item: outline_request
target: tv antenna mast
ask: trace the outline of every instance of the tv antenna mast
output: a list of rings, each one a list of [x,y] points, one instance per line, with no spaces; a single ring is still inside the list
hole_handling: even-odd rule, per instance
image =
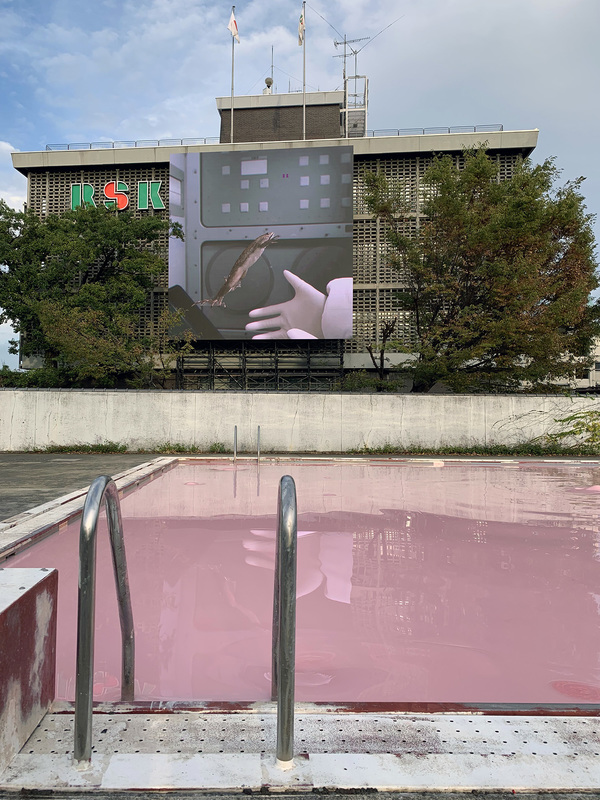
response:
[[[365,136],[367,132],[368,84],[367,76],[358,75],[357,56],[367,45],[403,17],[399,17],[381,30],[373,37],[364,37],[348,40],[346,34],[341,41],[334,40],[334,45],[336,49],[343,44],[344,52],[332,57],[336,58],[343,58],[343,80],[345,99],[343,113],[345,137]],[[354,57],[354,76],[347,77],[346,61],[349,56],[348,49]],[[355,48],[351,46],[362,41],[367,42],[361,48]],[[350,92],[349,83],[352,79],[354,81],[353,92]]]
[[[337,49],[338,46],[344,45],[344,53],[332,57],[337,58],[343,58],[343,77],[346,81],[346,59],[349,57],[346,50],[347,46],[362,41],[366,41],[367,43],[358,49],[350,47],[349,48],[355,60],[355,77],[357,74],[357,55],[364,50],[368,43],[375,39],[398,21],[404,17],[403,15],[396,19],[383,28],[374,37],[366,37],[350,40],[348,40],[345,34],[342,41],[338,41],[334,40],[334,45]]]
[[[357,76],[357,55],[363,48],[359,50],[354,49],[350,45],[358,42],[370,40],[371,37],[366,37],[350,40],[348,40],[345,34],[342,41],[338,41],[334,40],[334,46],[336,47],[343,45],[345,51],[341,54],[332,57],[337,58],[343,58],[343,80],[346,81],[346,61],[349,56],[347,52],[347,48],[348,46],[355,59],[355,64],[354,75]]]
[[[333,40],[336,48],[343,45],[343,53],[334,57],[343,58],[343,66],[344,106],[342,113],[344,136],[349,137],[358,137],[366,135],[366,131],[368,82],[366,76],[357,76],[357,57],[359,50],[351,46],[357,42],[368,41],[371,37],[365,37],[349,40],[345,34],[342,41]],[[346,63],[348,56],[348,47],[354,56],[355,64],[353,76],[347,77]],[[353,81],[353,91],[350,90],[350,81]]]

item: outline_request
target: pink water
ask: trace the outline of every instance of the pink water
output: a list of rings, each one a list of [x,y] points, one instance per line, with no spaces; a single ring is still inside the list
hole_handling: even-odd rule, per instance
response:
[[[185,462],[123,499],[122,507],[136,634],[136,700],[257,700],[269,698],[275,518],[279,477],[291,473],[297,485],[299,511],[296,700],[337,702],[562,703],[600,702],[600,540],[598,536],[600,469],[597,465],[518,462],[508,465],[447,462],[351,463],[338,462],[303,464],[238,464]],[[72,525],[11,559],[6,565],[59,568],[58,698],[74,698],[78,525]],[[119,699],[120,643],[114,584],[104,523],[99,531],[96,626],[95,699]]]

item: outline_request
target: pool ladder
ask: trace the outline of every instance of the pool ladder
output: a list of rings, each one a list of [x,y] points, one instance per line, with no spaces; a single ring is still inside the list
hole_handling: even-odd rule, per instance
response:
[[[84,505],[80,529],[80,550],[75,711],[74,756],[76,766],[85,767],[91,763],[93,687],[96,531],[103,498],[106,505],[109,534],[118,599],[122,644],[122,701],[134,701],[134,630],[118,491],[113,480],[107,476],[100,476],[90,485]],[[276,754],[277,764],[283,769],[293,767],[295,671],[296,584],[297,562],[297,508],[295,483],[291,475],[281,477],[278,495],[276,554],[273,607],[271,699],[277,701],[277,733]]]
[[[238,426],[234,424],[233,445],[233,460],[236,461],[237,459],[238,443]],[[257,463],[260,463],[260,438],[261,430],[260,425],[257,428]]]
[[[122,701],[134,701],[134,666],[135,654],[134,631],[119,499],[115,482],[108,476],[100,476],[91,484],[85,500],[80,527],[78,612],[74,736],[74,760],[80,765],[91,761],[95,603],[96,559],[96,537],[97,525],[103,499],[105,500],[112,557],[117,592],[122,642]]]

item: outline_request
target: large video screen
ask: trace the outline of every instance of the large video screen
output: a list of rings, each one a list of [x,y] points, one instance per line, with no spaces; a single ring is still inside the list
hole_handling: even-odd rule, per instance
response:
[[[169,255],[169,298],[171,306],[184,312],[185,323],[197,339],[344,339],[352,336],[352,147],[330,147],[317,145],[313,147],[209,153],[172,154],[170,165],[170,217],[183,228],[184,241],[171,237]]]

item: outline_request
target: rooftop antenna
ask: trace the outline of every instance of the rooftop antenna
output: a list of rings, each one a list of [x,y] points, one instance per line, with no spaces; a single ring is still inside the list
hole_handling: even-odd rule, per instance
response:
[[[357,113],[362,104],[364,117],[362,121],[366,133],[368,94],[368,79],[364,76],[358,76],[357,56],[371,42],[402,18],[401,16],[386,26],[373,37],[364,37],[348,40],[346,34],[341,41],[334,40],[334,47],[344,45],[343,53],[334,57],[343,58],[343,82],[345,97],[345,107],[343,111],[346,137],[350,135],[349,129],[351,113],[350,109],[351,103]],[[346,61],[348,57],[347,47],[354,57],[354,74],[349,80],[347,76]],[[358,84],[359,80],[363,80],[364,86],[362,97],[359,93]],[[354,79],[354,89],[351,100],[349,85],[350,79]],[[367,43],[358,48],[354,49],[351,45],[363,41]],[[357,127],[358,123],[355,119],[352,127]]]
[[[354,74],[357,75],[357,56],[361,51],[367,47],[368,43],[372,41],[405,16],[403,15],[381,29],[374,37],[364,37],[352,40],[347,40],[346,34],[341,42],[334,40],[334,45],[337,49],[338,46],[344,45],[344,53],[333,57],[343,58],[343,79],[346,80],[346,59],[349,57],[346,51],[346,47],[358,42],[364,41],[368,42],[359,49],[349,48],[355,60],[355,65]]]
[[[342,54],[335,56],[343,59],[343,83],[345,100],[342,114],[343,118],[343,127],[347,138],[350,134],[350,126],[351,122],[350,117],[350,105],[357,106],[357,82],[358,78],[357,71],[357,54],[360,51],[352,47],[352,44],[363,41],[368,41],[369,37],[365,37],[349,40],[345,34],[342,41],[334,40],[335,47],[343,45],[344,49]],[[352,100],[350,100],[350,91],[349,84],[350,80],[347,76],[346,61],[348,57],[347,48],[349,48],[354,57],[355,63],[354,74],[352,77],[354,81],[354,90],[352,94]],[[364,127],[366,132],[366,80],[365,78],[364,109]]]
[[[343,44],[344,48],[344,53],[332,57],[343,58],[343,80],[346,81],[346,59],[348,58],[347,47],[350,47],[350,51],[354,55],[355,61],[355,67],[354,74],[357,75],[357,56],[360,50],[356,50],[350,46],[351,44],[368,40],[372,37],[363,37],[358,39],[348,40],[346,36],[345,34],[342,41],[338,41],[334,40],[334,45],[336,49]]]

